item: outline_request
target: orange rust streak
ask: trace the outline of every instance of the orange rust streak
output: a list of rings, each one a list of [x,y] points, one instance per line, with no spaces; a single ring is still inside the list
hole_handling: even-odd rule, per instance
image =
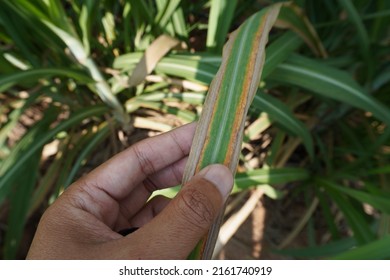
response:
[[[246,78],[242,90],[243,95],[241,96],[236,116],[233,125],[233,130],[230,138],[229,143],[234,143],[240,140],[238,137],[243,119],[244,118],[245,110],[248,100],[247,100],[254,70],[257,55],[257,51],[261,40],[260,39],[264,29],[264,26],[267,21],[268,14],[264,16],[264,17],[257,31],[254,39],[253,39],[255,43],[253,44],[249,61],[246,68],[245,74]],[[232,160],[234,149],[227,149],[227,154],[225,158],[224,164],[228,166]]]
[[[208,145],[211,133],[212,123],[213,115],[214,117],[218,106],[216,106],[218,102],[219,98],[221,98],[220,90],[222,83],[222,77],[224,76],[226,68],[222,63],[221,67],[217,74],[214,78],[209,88],[211,89],[208,94],[216,94],[215,102],[212,104],[207,102],[207,99],[205,103],[209,105],[207,106],[212,106],[212,111],[211,118],[209,121],[209,123],[206,134],[206,137],[203,144],[202,150],[195,169],[195,173],[199,172],[201,168],[201,164],[203,156]],[[218,82],[218,88],[215,88],[215,84]],[[230,54],[231,48],[228,49],[228,50]],[[228,53],[226,57],[229,57]]]

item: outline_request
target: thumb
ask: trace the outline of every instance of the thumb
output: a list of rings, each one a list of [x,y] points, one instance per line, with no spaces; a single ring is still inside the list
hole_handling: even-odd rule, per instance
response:
[[[198,242],[206,233],[222,208],[232,188],[233,182],[233,178],[232,174],[228,168],[219,164],[215,164],[207,167],[202,170],[183,186],[182,190],[177,195],[157,217],[135,233],[140,235],[147,240],[147,245],[143,252],[145,258],[160,259],[183,259],[187,257],[194,248]]]

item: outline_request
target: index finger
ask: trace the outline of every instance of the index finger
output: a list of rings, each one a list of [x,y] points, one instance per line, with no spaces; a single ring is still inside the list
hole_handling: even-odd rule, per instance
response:
[[[94,170],[84,178],[85,182],[102,190],[118,201],[126,197],[133,189],[150,175],[176,162],[189,154],[196,126],[196,122],[182,126],[171,131],[139,142],[118,154]]]

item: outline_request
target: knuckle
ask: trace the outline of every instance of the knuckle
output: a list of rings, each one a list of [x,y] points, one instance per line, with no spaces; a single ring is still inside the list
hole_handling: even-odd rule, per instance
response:
[[[178,211],[187,222],[192,225],[203,230],[208,228],[212,222],[214,218],[215,214],[215,210],[212,203],[208,197],[204,194],[195,188],[188,189],[184,189],[181,193],[181,198],[178,204]]]
[[[138,162],[140,171],[144,174],[147,175],[155,173],[154,163],[149,159],[149,155],[153,150],[151,146],[146,142],[141,142],[134,145],[133,150]]]

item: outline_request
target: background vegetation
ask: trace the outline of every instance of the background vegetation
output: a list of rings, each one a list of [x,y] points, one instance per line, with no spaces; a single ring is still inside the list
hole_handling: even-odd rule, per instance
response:
[[[253,13],[276,1],[256,0],[170,0],[103,0],[99,1],[21,0],[0,0],[0,245],[2,258],[24,258],[39,217],[67,186],[92,168],[131,144],[141,139],[197,119],[209,84],[219,67],[223,45],[229,33]],[[271,32],[264,72],[247,121],[243,146],[231,208],[236,209],[260,191],[266,195],[263,201],[297,213],[298,217],[287,226],[289,232],[279,239],[268,235],[273,253],[291,258],[386,259],[390,257],[390,194],[389,189],[390,157],[389,103],[390,79],[390,2],[385,0],[296,0],[291,8],[282,12],[276,29]],[[149,53],[146,69],[136,65],[147,49]],[[293,241],[299,237],[305,240],[296,247]],[[174,189],[165,193],[172,196]],[[172,38],[160,37],[164,33]]]

